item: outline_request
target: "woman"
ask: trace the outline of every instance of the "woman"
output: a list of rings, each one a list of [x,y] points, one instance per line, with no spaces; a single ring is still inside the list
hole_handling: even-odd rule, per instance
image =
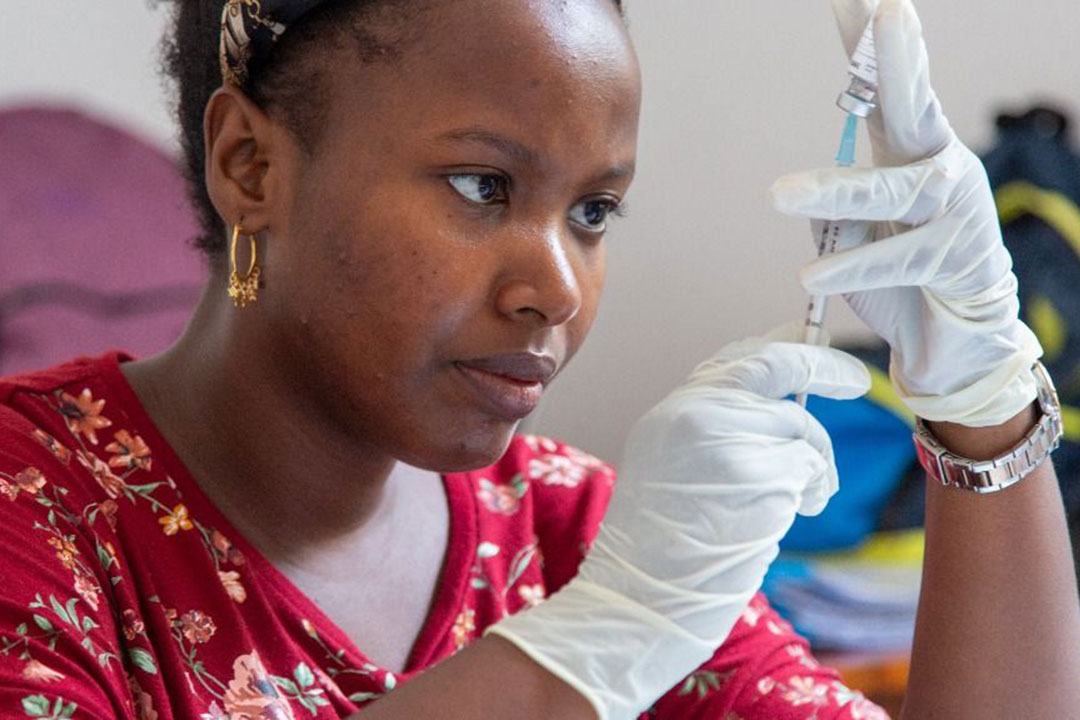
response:
[[[363,717],[593,717],[852,718],[883,716],[815,660],[755,591],[796,511],[818,512],[835,487],[829,442],[819,424],[785,396],[802,391],[851,398],[866,390],[866,370],[843,353],[796,344],[788,331],[726,347],[637,425],[628,441],[618,489],[599,529],[615,477],[608,466],[566,446],[512,432],[586,337],[603,283],[603,231],[633,177],[640,78],[617,2],[239,1],[179,4],[169,64],[179,83],[181,127],[211,271],[205,295],[180,342],[159,356],[135,362],[117,354],[5,380],[0,387],[0,569],[0,705],[6,715],[35,717],[242,718]],[[906,0],[887,0],[875,14],[883,108],[871,121],[880,169],[790,177],[774,190],[778,206],[792,213],[905,222],[854,225],[882,241],[809,267],[803,281],[814,290],[841,293],[894,347],[894,380],[940,441],[963,457],[992,457],[1017,443],[1047,408],[1034,406],[1036,345],[1016,318],[1015,293],[976,160],[953,137],[930,91],[918,23]],[[1067,717],[1080,706],[1075,682],[1080,625],[1054,471],[1044,461],[1012,490],[990,498],[934,486],[929,492],[927,565],[906,717]],[[838,18],[849,50],[875,9],[867,1],[837,0]]]

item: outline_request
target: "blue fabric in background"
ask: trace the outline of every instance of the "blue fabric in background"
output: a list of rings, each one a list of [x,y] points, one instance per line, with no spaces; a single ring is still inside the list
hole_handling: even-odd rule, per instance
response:
[[[841,491],[834,496],[822,514],[814,517],[799,516],[780,546],[783,551],[816,551],[842,549],[857,545],[877,529],[878,518],[915,459],[910,427],[896,414],[866,398],[850,401],[839,401],[810,396],[807,408],[825,427],[833,441]]]

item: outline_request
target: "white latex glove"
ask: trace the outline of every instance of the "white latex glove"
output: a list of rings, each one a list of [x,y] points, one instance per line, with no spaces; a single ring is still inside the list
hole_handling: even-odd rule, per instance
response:
[[[772,188],[773,203],[780,212],[821,220],[851,219],[860,221],[845,224],[836,252],[804,267],[800,279],[810,294],[843,294],[851,308],[891,346],[890,375],[900,397],[915,414],[929,420],[955,422],[971,426],[999,425],[1035,400],[1036,390],[1030,367],[1043,351],[1033,333],[1018,319],[1019,307],[1011,259],[1003,244],[991,190],[980,160],[954,136],[930,85],[927,55],[919,21],[909,0],[834,0],[833,5],[845,47],[849,56],[872,15],[879,72],[878,107],[867,120],[876,168],[833,168],[784,176]]]
[[[538,607],[509,617],[485,631],[503,636],[588,698],[601,720],[632,719],[715,653],[759,586],[797,512],[820,513],[837,484],[831,443],[822,425],[787,397],[802,391],[846,400],[866,393],[871,380],[862,362],[837,350],[797,344],[802,328],[791,324],[762,338],[733,343],[695,370],[690,379],[637,422],[628,437],[617,486],[598,535],[576,578]]]

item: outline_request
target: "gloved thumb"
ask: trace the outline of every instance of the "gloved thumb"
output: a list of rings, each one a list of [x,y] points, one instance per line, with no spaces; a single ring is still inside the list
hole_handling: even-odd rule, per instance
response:
[[[954,136],[930,83],[928,58],[920,21],[911,0],[882,0],[876,15],[874,30],[879,79],[878,98],[881,111],[872,116],[870,129],[877,163],[887,165],[904,165],[933,155],[950,143]]]
[[[691,375],[687,386],[708,385],[715,388],[743,390],[766,398],[781,399],[804,392],[834,399],[851,399],[862,396],[869,390],[871,381],[869,372],[861,361],[849,354],[829,347],[813,346],[794,341],[801,333],[799,324],[792,323],[778,328],[765,337],[742,341],[725,347],[711,359],[699,365]]]

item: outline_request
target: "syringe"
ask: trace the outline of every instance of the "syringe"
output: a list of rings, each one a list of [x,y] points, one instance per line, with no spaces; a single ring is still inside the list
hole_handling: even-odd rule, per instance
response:
[[[835,161],[838,166],[849,166],[854,165],[857,124],[858,118],[867,118],[875,107],[875,99],[878,79],[876,59],[871,21],[867,26],[862,35],[849,64],[850,86],[837,98],[837,105],[847,113],[839,149]],[[819,345],[827,308],[828,295],[811,295],[805,322],[804,342],[813,345]],[[818,256],[827,255],[835,251],[838,239],[844,228],[844,221],[826,221],[822,225],[818,243]],[[796,401],[805,408],[807,393],[797,394]]]

